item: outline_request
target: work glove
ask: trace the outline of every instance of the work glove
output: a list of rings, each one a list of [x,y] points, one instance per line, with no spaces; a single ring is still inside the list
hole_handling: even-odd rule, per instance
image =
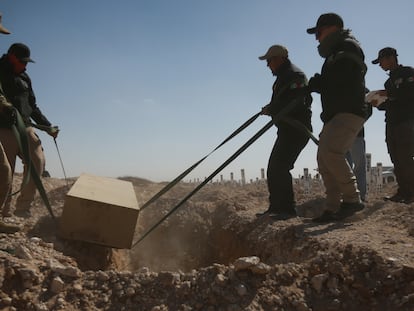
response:
[[[59,130],[58,126],[51,126],[47,131],[48,134],[54,138],[57,138],[58,134],[60,130]]]
[[[263,107],[262,106],[261,113],[263,115],[270,115],[270,104],[267,105]]]
[[[317,92],[319,93],[321,89],[321,84],[322,82],[321,75],[317,73],[312,77],[310,78],[308,84],[308,88],[309,92]]]

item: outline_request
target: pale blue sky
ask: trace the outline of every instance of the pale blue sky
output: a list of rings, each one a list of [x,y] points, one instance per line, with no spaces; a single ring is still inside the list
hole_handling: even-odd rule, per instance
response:
[[[414,66],[414,44],[412,26],[413,1],[356,0],[342,1],[211,0],[207,1],[187,0],[78,0],[64,1],[42,0],[2,0],[0,10],[3,14],[3,24],[13,32],[10,36],[1,36],[2,53],[14,42],[24,42],[32,49],[32,58],[37,62],[28,66],[39,106],[52,123],[60,127],[61,133],[57,140],[68,177],[78,176],[82,172],[102,176],[115,177],[127,175],[142,177],[156,181],[172,180],[185,169],[211,151],[234,130],[268,103],[274,78],[264,62],[257,59],[273,44],[283,44],[289,49],[290,59],[310,77],[320,70],[323,60],[316,51],[318,43],[313,36],[306,34],[306,28],[313,26],[321,13],[336,12],[343,17],[346,28],[350,28],[363,47],[368,65],[367,87],[372,90],[383,88],[387,75],[377,66],[371,64],[379,49],[391,45],[398,50],[400,63]],[[222,173],[227,180],[232,171],[239,180],[241,167],[245,169],[247,179],[254,179],[260,176],[260,168],[265,168],[276,134],[276,129],[272,128],[228,167]],[[187,178],[205,178],[270,119],[262,115],[249,129],[210,157]],[[367,152],[371,152],[373,163],[390,164],[384,140],[384,113],[375,110],[366,125]],[[54,177],[64,177],[53,141],[47,134],[40,133],[47,159],[47,168]],[[310,141],[298,160],[292,174],[298,177],[306,166],[313,174],[316,167],[316,146]],[[313,130],[316,136],[321,128],[319,95],[313,94]]]

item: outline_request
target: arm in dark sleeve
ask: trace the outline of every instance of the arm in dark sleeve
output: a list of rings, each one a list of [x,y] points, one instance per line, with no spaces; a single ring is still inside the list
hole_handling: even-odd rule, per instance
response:
[[[362,72],[359,64],[352,59],[344,57],[336,61],[332,66],[331,70],[337,73],[329,76],[329,81],[325,81],[330,87],[332,93],[335,94],[337,99],[342,102],[341,104],[345,105],[350,102],[354,101],[356,97],[364,98],[365,94],[365,91],[363,87],[364,81],[364,76]],[[362,93],[360,94],[355,93],[358,89]]]
[[[412,68],[406,67],[401,73],[398,77],[394,79],[403,80],[398,85],[398,87],[393,87],[392,89],[388,90],[388,96],[392,98],[396,98],[397,100],[401,99],[405,101],[412,102],[414,101],[414,69]]]
[[[36,123],[37,124],[45,126],[51,126],[51,122],[45,117],[36,103],[36,99],[33,91],[30,87],[29,103],[32,109],[32,112],[30,116]]]
[[[282,91],[278,94],[274,94],[272,97],[271,103],[269,104],[269,108],[270,114],[274,116],[287,106],[293,101],[299,102],[304,103],[304,98],[308,93],[307,85],[307,81],[305,77],[301,75],[294,75],[282,82],[284,86]],[[300,106],[300,103],[296,106]],[[297,110],[295,108],[293,111]]]

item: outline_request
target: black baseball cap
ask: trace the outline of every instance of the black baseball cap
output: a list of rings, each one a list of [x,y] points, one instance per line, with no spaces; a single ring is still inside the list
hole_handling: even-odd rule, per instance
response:
[[[332,13],[326,13],[321,15],[318,19],[315,27],[309,28],[307,29],[307,33],[310,34],[315,34],[318,29],[325,26],[338,26],[339,28],[343,28],[344,24],[342,19],[338,14]]]
[[[16,58],[23,62],[30,62],[34,63],[34,59],[33,61],[30,57],[30,51],[29,47],[22,43],[14,43],[9,47],[8,54],[12,54],[16,56]]]
[[[378,55],[377,59],[373,60],[372,63],[373,64],[377,64],[379,63],[381,58],[383,57],[392,56],[398,56],[396,49],[395,49],[391,47],[386,47],[382,49],[378,52]]]

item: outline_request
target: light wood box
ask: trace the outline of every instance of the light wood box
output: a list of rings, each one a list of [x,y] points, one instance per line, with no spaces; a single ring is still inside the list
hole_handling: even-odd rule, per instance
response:
[[[94,176],[86,174],[81,174],[66,196],[62,216],[60,220],[60,232],[62,237],[68,239],[79,240],[116,248],[122,248],[131,249],[135,230],[139,213],[139,209],[134,189],[131,182],[111,178]]]

